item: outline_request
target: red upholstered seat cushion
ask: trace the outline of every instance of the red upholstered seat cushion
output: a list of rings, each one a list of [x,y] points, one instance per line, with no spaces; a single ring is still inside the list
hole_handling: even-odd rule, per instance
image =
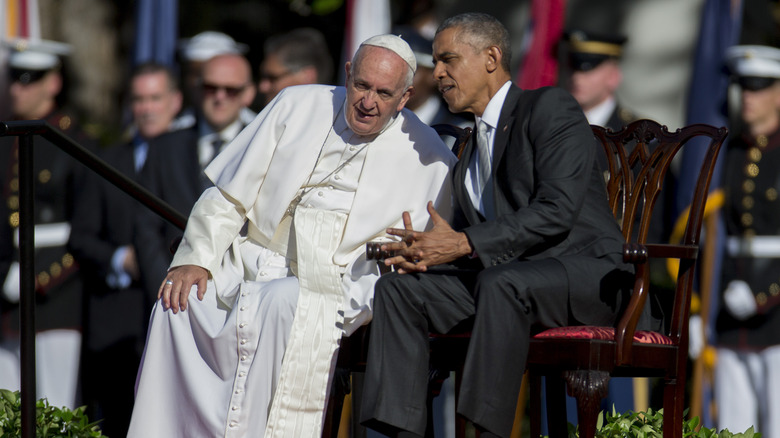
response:
[[[614,340],[615,334],[615,329],[611,327],[579,326],[569,326],[549,329],[534,336],[534,339],[585,339],[608,340]],[[650,331],[636,331],[634,334],[634,342],[645,344],[654,344],[669,345],[673,344],[671,338],[659,333]]]

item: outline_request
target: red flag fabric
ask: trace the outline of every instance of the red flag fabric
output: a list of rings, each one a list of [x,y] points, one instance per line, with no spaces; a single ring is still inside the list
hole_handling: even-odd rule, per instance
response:
[[[565,17],[565,0],[533,0],[531,7],[531,19],[529,26],[531,40],[527,51],[523,57],[516,82],[519,87],[525,89],[532,89],[547,86],[556,85],[558,76],[558,64],[554,49],[562,34]]]

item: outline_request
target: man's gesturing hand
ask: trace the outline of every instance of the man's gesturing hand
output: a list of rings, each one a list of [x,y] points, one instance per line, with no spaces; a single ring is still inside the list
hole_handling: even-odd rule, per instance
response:
[[[394,265],[398,273],[423,272],[429,267],[450,262],[462,256],[473,252],[465,234],[461,232],[454,231],[449,224],[436,212],[432,202],[428,202],[427,208],[433,224],[432,230],[427,232],[413,231],[410,214],[405,211],[402,216],[405,229],[389,228],[386,233],[401,237],[401,241],[382,244],[382,250],[395,251],[396,256],[384,260],[386,265]]]
[[[185,265],[173,268],[168,272],[158,291],[158,299],[162,297],[164,308],[170,308],[175,313],[186,310],[188,297],[191,289],[193,285],[197,285],[197,296],[199,300],[202,300],[206,292],[208,276],[208,270],[199,266],[193,265]]]

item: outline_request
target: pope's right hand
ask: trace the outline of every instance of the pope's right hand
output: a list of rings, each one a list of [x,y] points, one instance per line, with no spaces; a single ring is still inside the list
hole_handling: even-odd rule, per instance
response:
[[[184,265],[173,268],[169,270],[158,291],[158,299],[162,298],[163,304],[166,309],[170,309],[175,313],[186,310],[188,298],[192,287],[197,285],[197,296],[200,301],[205,296],[209,274],[207,269],[194,265]]]

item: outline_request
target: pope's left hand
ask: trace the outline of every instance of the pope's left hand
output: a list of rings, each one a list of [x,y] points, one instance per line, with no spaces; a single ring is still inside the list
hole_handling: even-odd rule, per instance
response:
[[[464,255],[471,254],[473,250],[468,239],[464,233],[453,230],[447,221],[442,218],[435,209],[432,202],[428,202],[427,209],[434,227],[428,232],[415,231],[412,226],[410,214],[406,211],[402,215],[404,228],[391,228],[387,230],[388,234],[401,237],[401,241],[385,243],[380,248],[384,251],[394,251],[396,255],[385,260],[386,266],[394,265],[398,273],[425,272],[428,267],[451,262]]]

